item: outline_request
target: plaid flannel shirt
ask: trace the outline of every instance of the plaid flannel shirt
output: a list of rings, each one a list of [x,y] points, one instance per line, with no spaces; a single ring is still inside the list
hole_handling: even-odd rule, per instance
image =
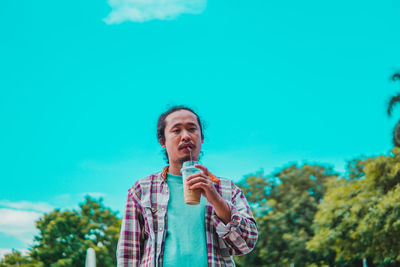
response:
[[[162,266],[166,229],[166,215],[169,197],[169,191],[166,179],[167,166],[163,171],[139,180],[128,191],[127,203],[121,227],[117,250],[117,266],[134,266],[153,267]],[[220,179],[211,174],[216,189],[230,206],[231,212],[231,221],[225,225],[217,216],[211,204],[206,201],[205,208],[205,225],[208,261],[208,266],[235,266],[232,255],[243,255],[249,253],[255,246],[258,236],[258,229],[256,223],[246,199],[241,190],[230,181],[226,179]]]

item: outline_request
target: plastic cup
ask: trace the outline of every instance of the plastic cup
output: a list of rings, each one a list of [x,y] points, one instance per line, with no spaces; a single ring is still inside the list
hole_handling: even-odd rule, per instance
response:
[[[185,162],[184,162],[180,171],[182,175],[183,182],[184,196],[184,200],[186,204],[191,205],[196,205],[200,203],[201,194],[201,190],[199,189],[190,190],[186,183],[186,178],[192,174],[202,171],[199,169],[194,167],[195,164],[199,164],[199,162],[197,161],[187,161]]]

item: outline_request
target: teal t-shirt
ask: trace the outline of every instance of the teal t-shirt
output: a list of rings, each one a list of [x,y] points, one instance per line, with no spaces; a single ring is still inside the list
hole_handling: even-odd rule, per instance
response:
[[[170,193],[167,212],[167,225],[163,261],[163,267],[204,267],[208,266],[205,230],[205,201],[202,195],[200,205],[188,205],[184,203],[183,186],[182,177],[167,173],[167,182]]]

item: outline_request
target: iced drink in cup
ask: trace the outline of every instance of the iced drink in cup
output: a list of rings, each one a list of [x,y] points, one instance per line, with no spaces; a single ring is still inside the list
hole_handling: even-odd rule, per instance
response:
[[[198,172],[201,172],[201,170],[193,166],[200,163],[197,161],[187,161],[183,163],[181,171],[183,181],[184,197],[185,203],[191,205],[196,205],[200,203],[201,194],[201,190],[199,189],[190,190],[186,183],[186,178],[191,175]]]

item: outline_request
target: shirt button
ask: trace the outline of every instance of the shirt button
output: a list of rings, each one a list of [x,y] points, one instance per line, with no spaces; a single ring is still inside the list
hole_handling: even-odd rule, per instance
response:
[[[160,226],[159,231],[163,231],[163,228],[161,227]]]

